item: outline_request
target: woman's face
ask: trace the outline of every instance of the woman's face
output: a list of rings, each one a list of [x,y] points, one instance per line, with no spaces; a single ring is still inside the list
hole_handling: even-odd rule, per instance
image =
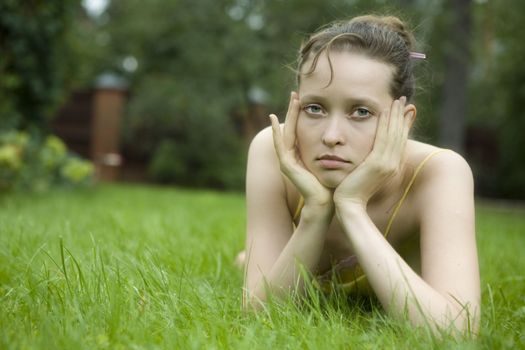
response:
[[[323,185],[329,188],[336,188],[342,180],[366,158],[373,146],[378,118],[381,111],[389,109],[393,100],[389,92],[389,85],[393,70],[389,65],[366,57],[360,54],[331,52],[330,57],[333,70],[332,82],[328,85],[331,75],[329,63],[325,53],[320,55],[315,71],[310,75],[301,75],[301,82],[299,88],[299,96],[301,109],[297,126],[297,141],[301,159],[308,170],[314,174]],[[311,66],[308,60],[303,66],[303,71]]]

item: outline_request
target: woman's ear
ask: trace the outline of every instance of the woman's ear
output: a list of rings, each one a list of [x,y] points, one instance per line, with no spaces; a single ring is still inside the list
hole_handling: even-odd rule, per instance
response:
[[[416,118],[417,114],[417,109],[415,105],[413,104],[409,104],[405,106],[404,118],[409,118],[410,125],[410,129],[411,128]]]

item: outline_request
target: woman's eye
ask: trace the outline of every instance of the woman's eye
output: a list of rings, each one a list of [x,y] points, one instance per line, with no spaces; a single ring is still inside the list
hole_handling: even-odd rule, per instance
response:
[[[303,108],[306,113],[314,115],[319,115],[323,114],[323,109],[320,105],[314,104],[311,104],[307,105]]]
[[[360,119],[368,118],[368,117],[372,116],[372,114],[368,109],[364,108],[356,108],[352,114],[352,118],[353,117]]]

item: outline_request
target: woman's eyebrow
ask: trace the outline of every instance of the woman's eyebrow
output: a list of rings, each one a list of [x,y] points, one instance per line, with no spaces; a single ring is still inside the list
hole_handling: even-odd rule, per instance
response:
[[[326,97],[325,97],[318,95],[309,94],[307,95],[301,96],[300,99],[301,101],[305,100],[310,101],[319,101],[324,102],[327,100]]]
[[[357,98],[350,98],[346,100],[351,103],[353,105],[365,105],[370,106],[376,109],[379,109],[381,105],[380,105],[379,101],[374,100],[374,99],[364,97],[361,97]]]
[[[345,99],[346,103],[353,106],[358,105],[365,105],[370,106],[374,108],[379,109],[381,105],[377,100],[371,98],[365,97],[350,97]],[[302,101],[318,101],[323,103],[327,101],[327,97],[311,94],[306,94],[299,99]]]

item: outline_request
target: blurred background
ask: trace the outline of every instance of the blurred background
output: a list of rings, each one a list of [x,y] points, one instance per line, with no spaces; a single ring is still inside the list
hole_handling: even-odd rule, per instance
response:
[[[525,0],[399,0],[395,1],[365,0],[129,0],[0,0],[0,191],[16,188],[43,190],[55,184],[79,184],[92,177],[105,181],[136,181],[243,191],[246,155],[249,142],[256,132],[268,125],[267,114],[272,111],[284,116],[290,90],[295,88],[293,70],[297,50],[305,36],[328,22],[367,13],[399,15],[410,24],[427,59],[417,62],[418,90],[416,101],[419,111],[415,135],[417,139],[456,150],[467,158],[475,174],[477,195],[487,197],[525,200],[525,110],[522,105],[525,100]]]

